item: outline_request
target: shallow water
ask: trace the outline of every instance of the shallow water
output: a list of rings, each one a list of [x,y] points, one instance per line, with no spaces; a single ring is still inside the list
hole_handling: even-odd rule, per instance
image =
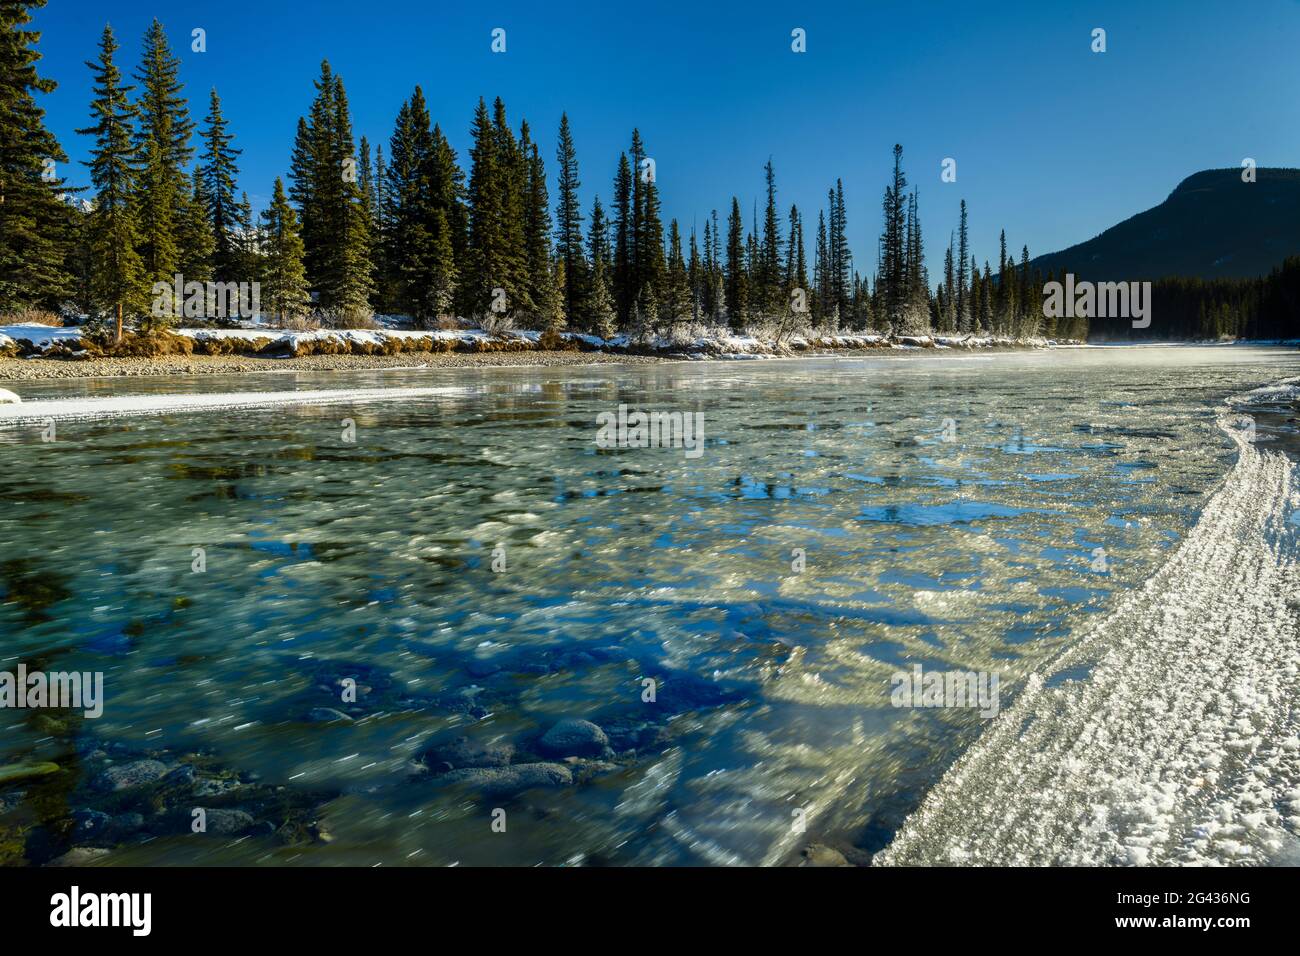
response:
[[[325,792],[330,843],[283,847],[268,837],[171,836],[113,850],[110,862],[378,864],[781,863],[815,840],[875,851],[983,725],[975,710],[894,708],[890,677],[911,666],[998,674],[1003,708],[1028,670],[1067,647],[1074,627],[1150,576],[1190,526],[1235,453],[1213,421],[1225,396],[1300,373],[1300,355],[1282,350],[1154,348],[609,367],[300,374],[21,384],[24,399],[192,391],[455,386],[454,392],[398,401],[191,412],[57,423],[57,441],[43,442],[38,424],[0,430],[0,666],[105,672],[105,714],[52,729],[26,712],[0,712],[0,760],[53,760],[66,770],[41,811],[46,829],[81,806],[83,756],[111,741],[139,753],[200,751],[266,782]],[[611,760],[583,765],[578,785],[491,799],[414,770],[412,759],[429,739],[460,733],[533,751],[537,735],[563,716],[624,730]],[[677,448],[596,448],[596,416],[623,403],[642,410],[702,412],[706,447],[698,459]],[[351,724],[310,723],[312,708],[341,706],[334,680],[354,674],[363,690]],[[206,549],[206,572],[193,572],[194,547]],[[495,808],[506,810],[506,833],[491,828]],[[492,570],[496,546],[504,545],[505,571]],[[642,700],[646,678],[656,681],[656,701]]]

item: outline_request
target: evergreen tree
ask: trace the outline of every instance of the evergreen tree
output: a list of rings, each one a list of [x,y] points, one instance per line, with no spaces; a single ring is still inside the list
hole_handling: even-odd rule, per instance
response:
[[[613,250],[612,286],[620,327],[625,328],[629,326],[636,293],[634,278],[634,254],[633,239],[635,226],[633,214],[633,172],[626,153],[620,153],[614,185],[614,226],[615,234]]]
[[[200,171],[195,169],[192,175],[184,180],[184,188],[180,195],[177,210],[178,221],[176,237],[177,255],[177,269],[187,281],[206,282],[212,278],[212,261],[215,248],[215,242],[203,202],[203,186]]]
[[[850,298],[850,282],[852,271],[852,260],[847,241],[847,220],[841,180],[837,179],[835,188],[829,193],[830,209],[828,227],[828,238],[831,294],[837,314],[845,317],[849,314]]]
[[[144,35],[142,63],[135,75],[140,91],[137,105],[139,121],[134,142],[143,165],[139,181],[139,198],[142,259],[150,281],[173,282],[182,260],[192,260],[194,251],[182,248],[183,220],[188,212],[190,182],[185,170],[195,154],[191,142],[194,126],[179,77],[180,59],[172,52],[162,25],[155,18]]]
[[[217,92],[214,87],[210,93],[209,109],[202,134],[204,145],[201,167],[202,199],[214,240],[213,266],[217,282],[248,281],[240,272],[242,266],[238,233],[240,215],[235,196],[238,169],[235,160],[243,151],[232,145],[233,137],[228,131]]]
[[[670,329],[692,319],[692,299],[680,233],[677,220],[673,219],[670,224],[669,237],[669,251],[664,286],[664,294],[660,304],[661,324]]]
[[[745,257],[745,243],[743,225],[738,199],[733,196],[731,213],[728,219],[728,228],[726,252],[726,289],[727,317],[731,328],[736,331],[743,330],[748,322],[748,288],[749,282]]]
[[[99,62],[87,63],[94,74],[94,98],[90,107],[93,125],[77,132],[94,138],[89,166],[96,197],[89,225],[88,247],[91,270],[91,296],[99,310],[115,315],[114,341],[122,342],[124,314],[140,314],[146,308],[149,286],[138,251],[139,229],[135,200],[135,166],[137,155],[133,140],[133,123],[137,114],[127,95],[133,88],[121,84],[122,77],[112,58],[118,47],[110,27],[106,26],[101,37]]]
[[[329,204],[322,210],[332,227],[330,241],[325,244],[321,293],[322,304],[337,311],[346,323],[358,318],[368,319],[371,314],[370,298],[374,290],[372,275],[372,237],[369,217],[361,191],[348,102],[341,77],[334,75],[333,116],[330,167],[334,174],[326,177],[326,182],[334,181],[333,187],[323,191]]]
[[[784,312],[789,299],[783,293],[781,277],[781,255],[782,239],[780,235],[776,198],[776,190],[773,164],[769,158],[764,168],[766,197],[762,237],[755,277],[755,298],[758,309],[767,316],[776,317]]]
[[[525,287],[536,316],[536,327],[551,332],[563,331],[566,312],[564,306],[563,289],[557,285],[557,278],[567,282],[567,271],[554,272],[551,261],[551,221],[544,163],[537,146],[531,139],[528,125],[525,121],[521,126],[520,144],[528,159],[524,191],[524,221]]]
[[[279,324],[283,325],[286,319],[300,317],[310,311],[310,299],[304,264],[304,248],[296,215],[286,196],[282,180],[277,177],[270,206],[262,213],[262,252],[264,256],[264,274],[261,297],[264,310],[275,316]]]
[[[958,234],[956,286],[955,291],[955,311],[958,330],[963,334],[971,332],[973,310],[967,280],[969,275],[973,284],[976,272],[967,272],[968,241],[966,201],[962,198],[960,206],[960,220]]]
[[[597,196],[594,201],[588,229],[588,255],[591,265],[590,285],[585,300],[585,325],[589,332],[602,338],[610,338],[616,330],[617,314],[609,280],[612,259],[608,237],[608,225],[600,200]]]
[[[467,300],[471,315],[486,316],[495,301],[494,290],[502,289],[508,309],[517,308],[521,296],[519,250],[512,242],[512,228],[506,223],[511,211],[509,197],[512,156],[504,150],[499,131],[495,128],[484,101],[480,99],[472,127],[471,166],[468,191],[469,207],[469,269]]]
[[[588,266],[583,253],[582,216],[578,191],[580,183],[576,154],[567,114],[562,114],[556,153],[559,191],[556,215],[555,247],[557,256],[564,264],[565,274],[564,309],[572,323],[579,312]]]
[[[56,84],[36,71],[38,32],[25,29],[31,20],[31,10],[43,7],[45,0],[25,2],[0,1],[0,314],[35,305],[55,307],[76,288],[69,265],[75,258],[81,215],[58,200],[66,190],[63,180],[54,174],[55,163],[68,161],[65,153],[44,123],[44,110],[37,104],[35,94],[52,92]]]

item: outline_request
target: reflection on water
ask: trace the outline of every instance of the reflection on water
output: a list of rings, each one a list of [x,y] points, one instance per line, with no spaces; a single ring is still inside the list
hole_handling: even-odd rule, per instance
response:
[[[23,384],[25,398],[150,391],[459,385],[463,392],[410,403],[264,409],[60,423],[56,443],[43,443],[35,426],[0,431],[0,666],[105,672],[105,716],[93,721],[59,711],[0,711],[0,764],[56,763],[61,771],[0,785],[0,861],[42,860],[80,844],[112,849],[101,861],[341,864],[780,863],[812,841],[874,851],[982,725],[973,710],[891,707],[890,675],[909,666],[1000,674],[1004,708],[1027,671],[1070,641],[1071,625],[1149,575],[1188,528],[1231,455],[1213,423],[1213,406],[1227,394],[1300,372],[1300,355],[1251,349],[1145,349],[980,357],[947,356],[554,369],[471,370]],[[618,407],[704,412],[705,454],[695,460],[674,449],[597,449],[595,417]],[[182,816],[192,804],[225,812],[228,832],[193,835]],[[157,759],[136,769],[159,779],[117,792],[104,768]],[[594,722],[559,744],[541,735],[563,717]],[[506,833],[492,830],[495,808],[506,810]]]

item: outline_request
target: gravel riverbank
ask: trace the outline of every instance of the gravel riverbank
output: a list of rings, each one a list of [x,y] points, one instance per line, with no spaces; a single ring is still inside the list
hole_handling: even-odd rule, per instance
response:
[[[596,364],[641,364],[666,361],[663,357],[595,352],[530,350],[514,352],[462,353],[407,352],[394,355],[312,355],[290,358],[231,355],[195,355],[146,358],[98,358],[76,361],[64,359],[26,358],[0,358],[0,381],[27,381],[74,378],[248,373],[262,371],[350,371],[372,369],[485,367],[508,366],[576,366]]]

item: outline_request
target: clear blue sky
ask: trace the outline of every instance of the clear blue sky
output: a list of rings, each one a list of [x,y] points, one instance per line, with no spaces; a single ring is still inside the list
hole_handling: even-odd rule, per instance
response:
[[[91,59],[105,21],[111,22],[121,43],[120,66],[134,72],[142,33],[157,15],[173,40],[196,119],[206,112],[207,89],[216,85],[242,154],[240,185],[261,208],[277,175],[285,175],[297,117],[307,111],[321,58],[328,58],[348,89],[356,134],[386,145],[398,107],[418,82],[435,117],[467,163],[469,123],[478,97],[503,96],[513,125],[526,116],[552,171],[557,120],[567,110],[577,142],[585,208],[597,192],[608,205],[617,157],[637,125],[656,163],[665,219],[677,217],[686,232],[716,207],[723,217],[734,192],[747,213],[762,191],[762,164],[773,158],[782,208],[795,201],[804,213],[809,254],[828,185],[843,177],[854,260],[865,276],[872,272],[892,143],[901,142],[908,179],[918,187],[931,278],[937,278],[961,197],[969,201],[972,245],[980,260],[996,260],[998,230],[1004,227],[1015,251],[1026,241],[1035,255],[1068,246],[1162,200],[1183,177],[1202,168],[1236,166],[1248,155],[1262,166],[1300,166],[1300,4],[1299,0],[1105,2],[887,3],[662,2],[585,4],[395,0],[375,2],[56,0],[37,14],[43,73],[60,84],[44,101],[51,126],[74,160],[85,159],[86,139],[72,132],[87,123]],[[958,160],[957,183],[940,183],[940,162],[947,156]],[[792,53],[790,33],[795,26],[807,30],[807,53]],[[1092,28],[1107,29],[1107,53],[1090,52]],[[494,27],[507,30],[507,53],[489,51]],[[207,53],[190,52],[190,32],[206,29]]]

